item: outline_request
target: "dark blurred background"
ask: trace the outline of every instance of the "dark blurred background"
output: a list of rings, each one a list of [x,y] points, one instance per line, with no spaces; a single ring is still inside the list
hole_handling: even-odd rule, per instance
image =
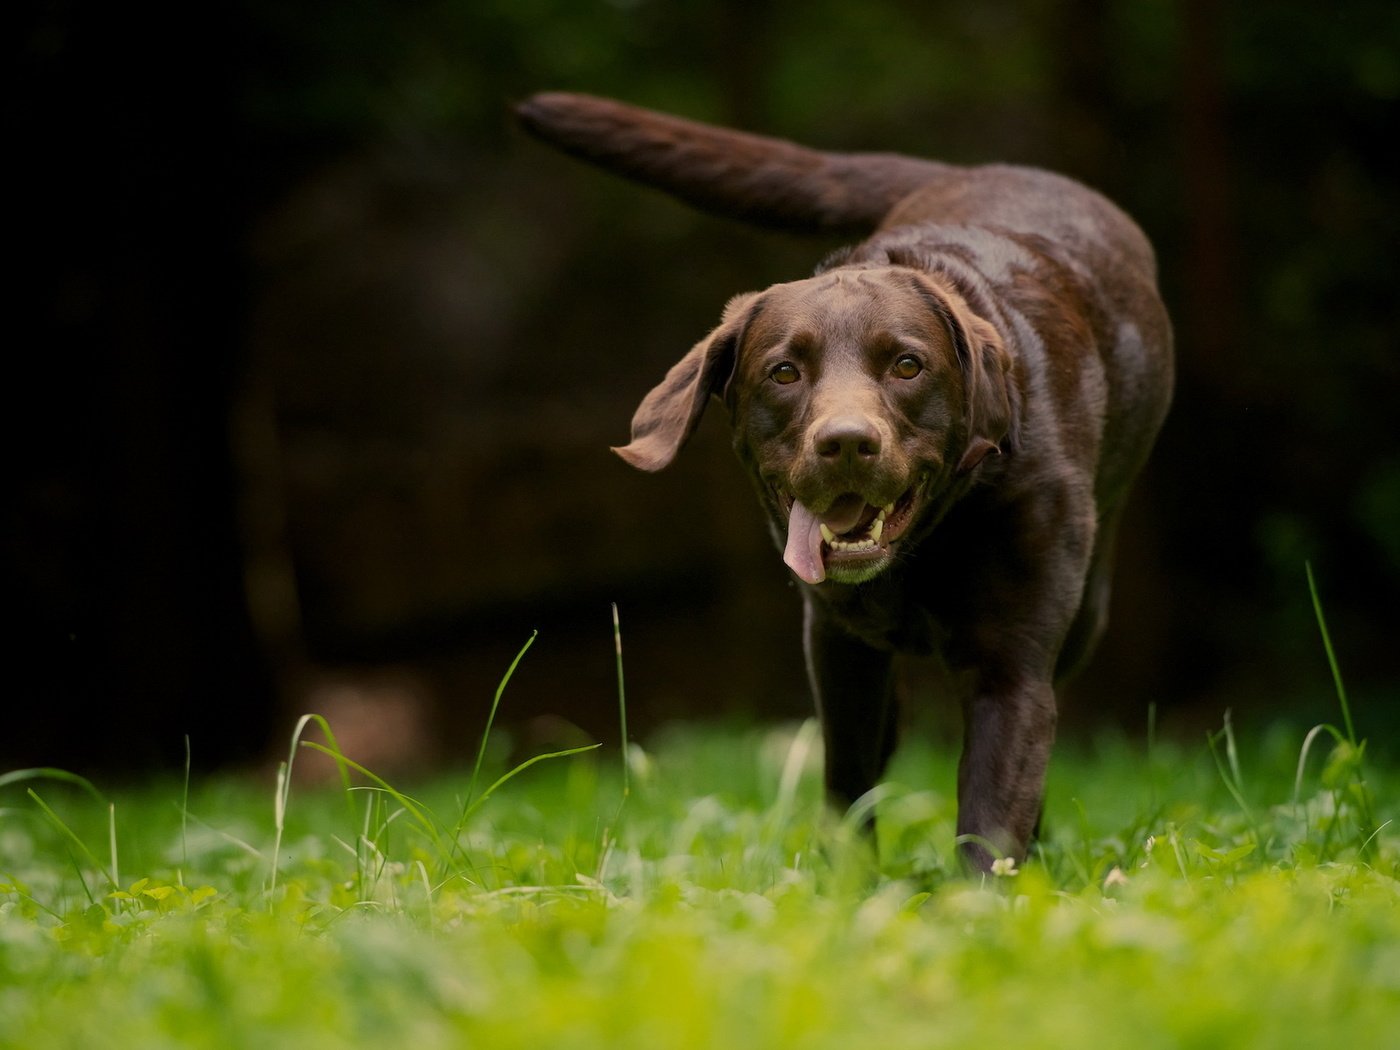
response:
[[[835,244],[747,231],[572,163],[523,137],[508,120],[508,103],[540,88],[578,89],[831,148],[894,150],[964,162],[1004,160],[1057,168],[1107,192],[1135,216],[1157,244],[1180,353],[1175,409],[1135,500],[1123,547],[1113,625],[1097,663],[1064,700],[1068,725],[1145,727],[1149,702],[1167,725],[1218,724],[1223,708],[1317,720],[1336,715],[1302,568],[1312,559],[1363,732],[1395,731],[1400,612],[1400,371],[1395,284],[1400,268],[1400,7],[1391,0],[1255,4],[1183,0],[1064,0],[897,3],[892,0],[481,0],[216,3],[185,8],[21,0],[11,13],[4,103],[12,261],[3,545],[5,678],[0,761],[136,769],[178,767],[188,733],[196,766],[254,762],[283,747],[296,714],[317,709],[345,728],[351,755],[424,765],[468,754],[502,672],[533,629],[541,633],[506,694],[501,715],[525,742],[616,733],[610,601],[621,606],[632,723],[640,732],[672,717],[804,714],[796,595],[730,453],[719,413],[668,473],[643,477],[612,456],[638,399],[714,321],[729,294],[804,275]],[[931,702],[928,674],[910,669],[911,693],[941,726],[957,715]]]

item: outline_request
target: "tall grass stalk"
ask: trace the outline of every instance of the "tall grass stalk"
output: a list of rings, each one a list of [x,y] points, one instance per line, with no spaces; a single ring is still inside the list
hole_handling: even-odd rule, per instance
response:
[[[466,797],[463,806],[463,812],[455,830],[459,831],[466,821],[467,814],[472,806],[480,773],[484,760],[489,738],[500,703],[505,690],[521,660],[533,644],[538,634],[538,630],[534,630],[513,659],[504,675],[498,684],[482,735],[474,763]]]
[[[271,867],[267,889],[270,906],[277,883],[281,846],[285,828],[285,817],[292,784],[292,772],[296,755],[302,742],[301,738],[307,726],[313,723],[319,727],[331,746],[327,751],[336,761],[353,820],[354,812],[353,805],[348,798],[351,785],[344,757],[341,753],[333,732],[327,720],[319,714],[305,714],[300,717],[293,730],[287,759],[279,764],[274,799],[274,839],[271,858]]]
[[[275,832],[269,893],[275,890],[294,756],[302,746],[333,758],[340,775],[353,826],[358,821],[353,793],[368,792],[391,798],[425,835],[435,851],[444,874],[450,872],[462,847],[462,832],[474,814],[506,783],[527,769],[543,761],[575,755],[602,747],[596,743],[535,755],[515,765],[478,794],[477,787],[494,721],[506,688],[520,662],[539,633],[533,631],[507,669],[496,690],[473,767],[466,798],[450,831],[425,803],[393,786],[390,782],[343,753],[325,717],[315,714],[302,715],[293,731],[289,758],[279,766],[275,802]],[[374,806],[373,800],[366,808],[362,829],[356,837],[357,873],[362,889],[368,886],[370,862],[384,856],[374,836],[369,833]],[[327,743],[301,739],[307,726],[315,723],[325,735]],[[351,770],[370,782],[360,787],[351,783]],[[397,816],[398,812],[383,819],[378,827],[386,830]]]
[[[624,803],[630,794],[629,753],[629,739],[627,723],[627,713],[620,623],[617,603],[613,602],[611,606],[613,627],[619,709],[622,762],[622,796]]]
[[[1295,819],[1307,828],[1301,798],[1304,771],[1313,744],[1324,732],[1333,738],[1334,746],[1322,773],[1323,788],[1330,791],[1337,818],[1348,809],[1354,810],[1360,840],[1359,854],[1364,857],[1374,856],[1379,830],[1373,808],[1371,793],[1364,776],[1364,760],[1366,741],[1358,738],[1339,664],[1326,622],[1313,568],[1310,562],[1305,562],[1305,570],[1313,611],[1332,677],[1335,692],[1342,715],[1343,729],[1327,723],[1313,726],[1306,735],[1300,751],[1294,779],[1293,808]],[[1328,855],[1339,820],[1333,819],[1325,824],[1320,851],[1323,856]]]
[[[770,811],[769,830],[776,840],[790,821],[795,810],[801,776],[820,737],[820,726],[816,719],[805,719],[794,735],[787,751],[781,771],[776,797]]]
[[[188,842],[189,790],[191,777],[192,757],[192,749],[189,734],[184,735],[184,761],[181,804],[180,809],[181,816],[180,833],[181,867],[177,870],[177,884],[184,886],[184,872],[189,868]]]
[[[115,825],[115,805],[107,801],[91,781],[77,774],[53,767],[38,767],[16,770],[0,776],[0,789],[15,784],[38,780],[50,780],[79,787],[108,810],[109,867],[105,868],[102,863],[61,818],[31,787],[26,789],[26,793],[48,820],[109,883],[114,888],[118,887],[119,871]],[[91,891],[75,858],[74,865],[85,892],[92,901]]]
[[[112,870],[104,869],[103,864],[93,853],[81,839],[33,789],[29,788],[26,793],[40,809],[46,818],[78,851],[88,862],[114,889],[119,888],[114,858]],[[91,901],[95,900],[80,867],[74,857],[74,866],[85,892]]]
[[[1313,609],[1333,679],[1335,690],[1342,713],[1347,739],[1353,747],[1357,746],[1357,739],[1348,700],[1339,665],[1326,623],[1311,562],[1305,562],[1305,570]]]
[[[1222,729],[1215,733],[1208,734],[1209,749],[1226,788],[1239,807],[1257,842],[1259,837],[1258,826],[1253,812],[1245,796],[1244,777],[1239,758],[1231,711],[1226,709]],[[1223,739],[1225,753],[1223,761],[1217,745]]]

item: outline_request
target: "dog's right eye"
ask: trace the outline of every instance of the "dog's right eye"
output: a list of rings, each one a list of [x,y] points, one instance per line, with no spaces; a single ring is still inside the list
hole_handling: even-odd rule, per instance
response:
[[[770,371],[769,377],[778,384],[785,385],[795,382],[800,378],[800,374],[796,366],[789,362],[781,362]]]
[[[897,377],[907,380],[917,377],[923,370],[923,364],[915,357],[907,354],[900,357],[895,363],[892,370]]]

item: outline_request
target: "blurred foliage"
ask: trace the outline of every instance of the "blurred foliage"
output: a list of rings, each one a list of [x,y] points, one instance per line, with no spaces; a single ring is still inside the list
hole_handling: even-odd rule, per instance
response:
[[[1140,489],[1122,554],[1116,618],[1090,708],[1138,712],[1143,704],[1288,703],[1327,681],[1301,569],[1310,558],[1356,691],[1394,691],[1400,579],[1400,359],[1393,277],[1400,269],[1400,165],[1392,146],[1400,96],[1400,7],[1386,0],[1214,4],[1211,0],[987,0],[974,4],[768,0],[437,0],[420,4],[243,1],[212,7],[173,44],[159,13],[47,2],[23,4],[8,114],[32,206],[21,244],[44,323],[94,376],[76,398],[56,364],[31,383],[45,424],[13,560],[31,597],[62,587],[52,649],[121,625],[99,658],[117,662],[149,649],[146,682],[176,692],[166,663],[188,648],[188,678],[206,674],[199,648],[127,628],[158,612],[178,627],[234,600],[195,565],[184,591],[150,571],[151,560],[204,542],[209,518],[143,540],[136,523],[176,520],[155,511],[209,485],[208,515],[234,516],[210,419],[249,396],[279,445],[272,466],[239,450],[240,490],[271,485],[269,521],[282,514],[310,657],[399,657],[499,632],[510,649],[526,629],[653,588],[643,621],[701,583],[702,608],[673,614],[675,637],[773,624],[754,645],[773,646],[792,629],[792,602],[753,516],[713,512],[743,498],[743,482],[722,471],[723,439],[704,433],[679,476],[633,481],[605,459],[639,394],[712,322],[728,294],[801,275],[832,245],[750,233],[562,161],[512,129],[508,103],[540,88],[576,89],[837,149],[893,150],[962,162],[1009,161],[1056,168],[1105,190],[1138,220],[1155,243],[1180,349],[1176,407]],[[183,460],[135,467],[142,445],[114,440],[133,418],[181,437],[200,421],[203,445],[167,437]],[[124,574],[93,569],[125,558],[127,539],[92,540],[109,518],[145,544]],[[518,546],[482,559],[472,536],[504,521]],[[126,416],[107,403],[108,374],[128,379]],[[186,369],[219,396],[182,404]],[[659,658],[652,689],[685,693],[672,668]],[[793,670],[782,662],[754,689],[766,696]],[[113,680],[99,663],[82,688]],[[98,468],[69,469],[102,447]],[[134,401],[160,383],[164,401]]]
[[[1245,616],[1279,602],[1305,611],[1300,560],[1315,557],[1360,646],[1380,641],[1365,624],[1392,603],[1396,583],[1396,433],[1390,409],[1400,385],[1391,277],[1400,263],[1399,171],[1390,146],[1400,94],[1400,7],[1374,0],[1353,0],[1322,12],[1304,3],[1212,5],[1194,0],[986,2],[973,5],[816,2],[461,1],[405,7],[366,3],[312,9],[264,3],[248,8],[258,62],[249,64],[247,119],[317,154],[387,141],[409,151],[441,145],[549,168],[550,192],[574,195],[593,175],[561,167],[508,134],[505,103],[542,87],[579,89],[835,148],[893,149],[963,161],[1011,160],[1063,169],[1105,189],[1138,218],[1160,248],[1164,287],[1178,323],[1181,369],[1178,405],[1147,484],[1167,571],[1187,607],[1218,608],[1221,589]],[[679,283],[649,265],[648,225],[670,225],[667,249],[690,238],[706,248],[703,223],[654,204],[631,188],[589,186],[576,200],[602,212],[569,231],[552,224],[543,235],[577,239],[556,249],[588,260],[594,281],[548,289],[644,286],[650,315],[671,314]],[[1178,644],[1208,655],[1222,626],[1193,614]],[[498,184],[464,206],[490,210],[512,205]],[[749,285],[783,276],[759,263],[734,265]],[[528,285],[538,249],[512,261],[513,280]],[[523,226],[513,221],[485,251],[502,254]],[[1256,639],[1257,651],[1295,643],[1291,637]]]

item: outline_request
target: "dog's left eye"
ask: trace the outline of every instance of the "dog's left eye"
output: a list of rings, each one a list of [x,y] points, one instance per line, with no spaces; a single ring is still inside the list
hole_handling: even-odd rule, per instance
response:
[[[911,355],[904,355],[896,360],[892,369],[893,374],[902,379],[912,379],[919,375],[923,369],[921,362],[915,357]]]
[[[796,366],[789,362],[781,362],[770,371],[770,378],[778,384],[786,385],[795,382],[800,378],[800,374]]]

